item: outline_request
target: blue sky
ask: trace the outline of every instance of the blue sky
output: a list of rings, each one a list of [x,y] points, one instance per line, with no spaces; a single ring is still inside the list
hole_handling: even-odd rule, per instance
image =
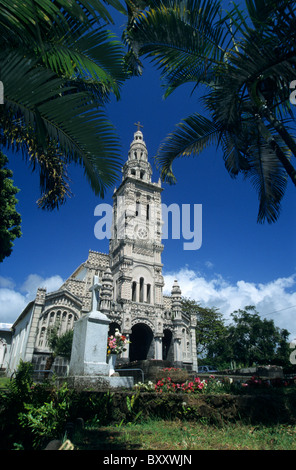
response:
[[[295,188],[289,183],[283,203],[281,216],[276,224],[257,224],[258,198],[249,181],[231,179],[224,166],[221,151],[212,145],[197,158],[181,158],[173,165],[178,184],[171,186],[163,183],[162,201],[166,204],[202,204],[202,247],[195,251],[184,251],[183,246],[184,240],[164,240],[165,247],[162,258],[166,293],[170,291],[174,278],[178,279],[184,295],[196,299],[202,306],[215,306],[228,318],[231,311],[249,305],[255,305],[262,316],[274,320],[276,325],[289,330],[292,337],[296,336],[296,240],[295,212],[296,207]],[[21,189],[17,208],[22,216],[22,237],[16,241],[12,255],[0,265],[0,322],[13,323],[28,301],[34,298],[38,285],[46,285],[49,290],[55,290],[87,258],[89,249],[108,253],[108,240],[96,240],[94,233],[94,226],[98,219],[94,214],[95,207],[102,202],[112,204],[113,188],[109,190],[103,201],[95,197],[80,167],[74,165],[69,168],[74,196],[57,212],[44,212],[37,208],[36,201],[39,197],[38,174],[32,174],[20,155],[12,155],[6,152],[9,158],[15,185]],[[159,176],[153,164],[153,158],[161,142],[181,119],[196,111],[202,111],[196,97],[190,95],[191,88],[187,86],[178,90],[165,101],[162,97],[162,91],[158,72],[145,62],[144,77],[132,79],[123,86],[121,100],[108,105],[108,113],[116,128],[122,144],[122,163],[126,160],[129,147],[136,129],[134,123],[139,121],[144,125],[143,132],[153,170],[153,181],[157,181]]]

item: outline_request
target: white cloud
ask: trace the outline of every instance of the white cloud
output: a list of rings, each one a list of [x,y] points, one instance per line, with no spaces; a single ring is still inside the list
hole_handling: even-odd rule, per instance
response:
[[[193,299],[205,307],[217,307],[226,319],[230,319],[230,313],[238,309],[242,309],[247,305],[254,305],[261,316],[274,320],[276,326],[287,329],[291,334],[291,338],[296,338],[296,275],[285,278],[279,278],[267,283],[256,284],[242,280],[235,283],[231,283],[218,274],[206,278],[203,274],[185,267],[177,272],[164,273],[165,284],[164,293],[169,295],[175,279],[177,279],[181,288],[183,296]],[[34,299],[38,287],[46,287],[48,292],[58,290],[64,281],[59,275],[44,278],[36,274],[30,274],[19,289],[16,289],[15,284],[12,279],[0,277],[0,323],[13,323],[25,307],[29,301]]]
[[[30,274],[20,288],[21,289],[16,289],[15,284],[12,279],[0,277],[0,322],[3,323],[15,323],[14,322],[29,302],[35,298],[38,287],[46,287],[48,292],[54,291],[60,288],[64,280],[59,275],[55,275],[47,278],[43,278],[36,274]]]
[[[0,276],[0,288],[4,288],[13,289],[15,285],[14,281],[10,278],[6,278],[2,276]]]
[[[183,296],[196,300],[202,307],[216,307],[223,315],[228,320],[232,312],[239,309],[243,309],[248,305],[254,305],[259,314],[263,317],[274,320],[275,325],[281,328],[285,328],[290,332],[292,337],[296,337],[296,275],[285,278],[279,278],[265,284],[262,283],[258,284],[241,280],[232,284],[219,275],[213,277],[208,279],[201,274],[187,268],[183,268],[176,272],[164,274],[165,285],[164,294],[170,294],[171,288],[175,279],[178,280]]]
[[[6,323],[13,323],[25,307],[27,303],[26,298],[22,294],[11,289],[5,288],[0,288],[0,321]]]
[[[63,282],[62,278],[58,275],[52,276],[45,279],[40,276],[36,274],[30,274],[25,281],[21,287],[21,291],[26,293],[26,296],[31,299],[35,297],[38,287],[45,287],[49,293],[56,290],[61,286]]]
[[[205,265],[208,269],[212,269],[214,266],[214,265],[211,261],[207,261],[206,260]]]

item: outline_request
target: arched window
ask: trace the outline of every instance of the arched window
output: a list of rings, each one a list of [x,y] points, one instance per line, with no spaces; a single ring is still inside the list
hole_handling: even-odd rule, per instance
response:
[[[136,301],[136,297],[137,283],[134,281],[133,280],[132,287],[132,301]]]
[[[138,199],[136,202],[136,216],[139,216],[140,212],[140,203]]]
[[[149,284],[147,284],[147,303],[151,303],[151,285]]]
[[[39,338],[39,341],[38,346],[41,347],[44,345],[44,341],[46,329],[45,327],[42,327]]]
[[[140,289],[139,298],[139,302],[144,302],[144,278],[141,277],[140,280]]]

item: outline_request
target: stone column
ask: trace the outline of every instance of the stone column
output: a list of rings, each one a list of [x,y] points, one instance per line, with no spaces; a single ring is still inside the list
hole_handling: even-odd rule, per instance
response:
[[[182,366],[183,359],[182,350],[182,345],[181,336],[177,336],[177,334],[174,338],[174,362],[178,364],[175,365]]]
[[[115,375],[110,376],[111,367],[107,362],[107,344],[108,332],[110,320],[105,314],[97,310],[97,305],[99,305],[99,298],[98,293],[101,286],[98,282],[98,277],[94,276],[94,286],[90,289],[92,292],[92,311],[83,317],[75,323],[71,358],[70,362],[69,375],[67,379],[69,386],[79,390],[92,389],[98,391],[120,388],[130,388],[134,385],[134,381],[133,377],[120,377]]]
[[[4,360],[7,348],[7,344],[5,340],[0,338],[0,368],[4,367]]]
[[[127,308],[128,309],[123,312],[122,319],[122,334],[126,336],[128,340],[132,332],[131,327],[131,321],[130,317],[131,313],[129,309],[125,303],[125,308]],[[129,350],[130,346],[129,342],[126,346],[126,351],[123,351],[121,355],[121,359],[125,362],[129,362]]]
[[[126,346],[126,351],[123,351],[121,355],[121,359],[125,362],[128,362],[129,360],[129,348],[130,344],[128,343]],[[127,340],[129,337],[124,332],[123,334],[127,336]]]
[[[38,288],[35,301],[33,307],[30,325],[29,326],[29,331],[24,360],[28,362],[31,362],[33,358],[34,350],[36,343],[38,327],[40,317],[44,308],[46,295],[46,288]]]
[[[198,366],[196,342],[196,324],[197,326],[196,314],[192,315],[191,316],[191,347],[192,363],[192,367],[193,371],[198,371]]]
[[[92,292],[92,311],[88,314],[80,318],[75,324],[71,358],[69,371],[69,375],[78,376],[109,376],[109,367],[106,361],[108,330],[110,321],[106,315],[96,309],[99,301],[98,292],[101,286],[98,282],[97,276],[94,276],[94,286],[90,289]]]
[[[182,367],[183,362],[182,339],[182,334],[181,330],[182,324],[182,311],[181,294],[181,290],[178,284],[177,280],[175,280],[171,293],[172,295],[172,309],[174,328],[175,332],[174,337],[174,361],[178,366]]]
[[[163,358],[162,351],[162,339],[163,335],[158,335],[154,337],[155,341],[155,359],[160,360],[164,359]]]

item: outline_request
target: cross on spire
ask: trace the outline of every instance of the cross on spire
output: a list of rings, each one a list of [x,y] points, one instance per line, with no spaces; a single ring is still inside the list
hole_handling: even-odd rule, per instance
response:
[[[139,131],[141,127],[142,128],[143,128],[143,124],[142,126],[138,120],[138,123],[133,124],[136,126],[137,126],[137,131]]]

